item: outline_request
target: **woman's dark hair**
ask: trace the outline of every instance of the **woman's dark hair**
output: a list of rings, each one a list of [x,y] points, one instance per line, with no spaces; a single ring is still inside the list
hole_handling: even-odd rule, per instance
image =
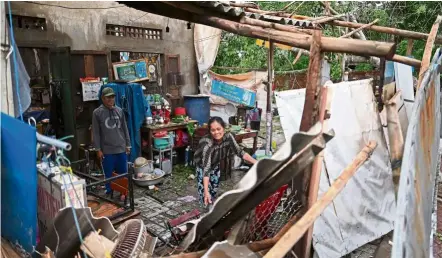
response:
[[[213,116],[215,117],[211,117],[208,122],[209,130],[210,128],[212,123],[216,122],[219,123],[224,129],[226,126],[226,125],[222,118],[217,116]]]

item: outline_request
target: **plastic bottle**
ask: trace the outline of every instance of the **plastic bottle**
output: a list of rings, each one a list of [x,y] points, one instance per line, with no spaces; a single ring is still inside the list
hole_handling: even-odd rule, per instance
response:
[[[185,166],[188,166],[189,164],[189,158],[190,150],[190,146],[187,146],[185,150]]]

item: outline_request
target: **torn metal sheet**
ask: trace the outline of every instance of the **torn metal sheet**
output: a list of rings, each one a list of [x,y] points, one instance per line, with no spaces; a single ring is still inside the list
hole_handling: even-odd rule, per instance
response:
[[[52,225],[50,225],[44,237],[37,247],[37,251],[44,253],[46,245],[51,250],[52,250],[57,258],[74,257],[80,249],[80,245],[81,245],[71,206],[65,208],[60,210],[55,217]],[[101,229],[101,233],[100,234],[113,241],[118,237],[118,232],[117,232],[108,218],[104,217],[97,218],[92,215],[90,208],[79,208],[74,209],[79,225],[82,236],[84,237],[93,230],[88,220],[90,221],[96,230]]]
[[[193,227],[180,246],[180,250],[187,250],[193,243],[196,250],[201,245],[209,245],[218,240],[222,239],[225,231],[230,229],[234,224],[238,220],[244,216],[251,210],[302,171],[308,165],[312,163],[317,154],[325,148],[325,144],[334,136],[333,130],[328,134],[320,133],[322,126],[318,123],[306,133],[297,133],[279,149],[271,159],[264,159],[257,162],[240,181],[233,190],[227,191],[216,200],[212,209],[205,216],[198,220],[197,224]]]
[[[425,74],[421,85],[416,95],[415,101],[409,124],[404,148],[397,201],[397,211],[393,238],[392,257],[406,258],[411,257],[432,257],[430,249],[433,231],[432,224],[432,219],[434,192],[437,176],[437,164],[440,158],[439,153],[441,119],[440,106],[440,74],[439,69],[442,63],[442,53],[440,47],[436,52],[428,69]]]
[[[256,254],[244,245],[232,245],[227,242],[229,241],[224,241],[222,242],[217,242],[212,245],[210,249],[206,252],[202,258],[221,258],[219,257],[228,258],[261,258],[262,256],[258,254]]]

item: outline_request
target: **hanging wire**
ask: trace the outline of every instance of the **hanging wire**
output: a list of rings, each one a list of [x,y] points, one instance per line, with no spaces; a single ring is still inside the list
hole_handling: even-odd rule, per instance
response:
[[[17,50],[14,36],[12,18],[12,13],[10,3],[10,1],[8,1],[9,22],[10,24],[9,28],[10,36],[11,47],[12,51],[13,59],[14,74],[16,91],[17,98],[19,109],[19,110],[21,121],[24,121],[22,112],[23,113],[21,101],[20,97],[19,86],[18,70],[17,59]]]

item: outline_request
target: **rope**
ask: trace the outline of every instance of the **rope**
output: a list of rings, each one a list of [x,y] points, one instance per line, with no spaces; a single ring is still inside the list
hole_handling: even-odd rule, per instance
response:
[[[10,24],[9,28],[11,45],[11,49],[13,49],[12,53],[13,57],[13,62],[15,83],[17,99],[19,108],[19,114],[22,122],[23,121],[23,112],[20,98],[19,85],[18,73],[17,58],[17,51],[14,36],[12,18],[12,13],[10,3],[10,1],[8,1],[9,22]]]

